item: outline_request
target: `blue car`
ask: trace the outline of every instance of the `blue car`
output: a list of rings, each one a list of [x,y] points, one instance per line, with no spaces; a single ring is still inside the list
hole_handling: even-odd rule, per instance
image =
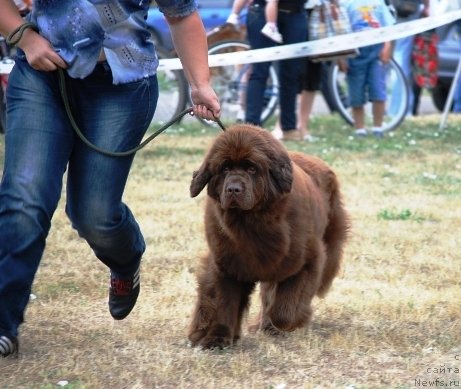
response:
[[[203,21],[206,30],[208,31],[226,22],[227,18],[231,12],[233,1],[231,0],[200,0],[199,5],[199,12]],[[168,25],[165,20],[163,15],[155,5],[148,12],[147,23],[150,27],[153,40],[160,46],[168,50],[168,51],[173,49],[173,45]]]
[[[438,49],[439,62],[438,73],[438,78],[437,85],[430,91],[434,105],[441,111],[443,111],[452,81],[454,77],[459,60],[461,56],[461,25],[457,25],[461,21],[457,21],[440,27],[436,29],[437,34],[439,38]]]

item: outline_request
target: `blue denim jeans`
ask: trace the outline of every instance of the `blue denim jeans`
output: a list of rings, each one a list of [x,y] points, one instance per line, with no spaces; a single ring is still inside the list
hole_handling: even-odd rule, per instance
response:
[[[9,79],[7,95],[7,119],[5,161],[0,191],[0,333],[16,336],[30,295],[32,283],[43,253],[53,214],[60,200],[64,174],[67,169],[66,202],[66,213],[79,235],[87,241],[97,257],[113,271],[121,276],[132,274],[138,267],[145,248],[144,240],[133,214],[121,200],[134,156],[120,158],[108,157],[92,150],[80,141],[71,126],[63,106],[56,72],[40,72],[30,68],[21,52]],[[66,76],[68,95],[77,125],[89,140],[100,147],[114,151],[123,151],[138,145],[150,123],[159,97],[156,76],[127,84],[113,85],[110,69],[103,62],[85,79],[72,79]]]
[[[280,121],[282,130],[288,130],[295,129],[297,124],[296,113],[296,96],[299,91],[300,79],[303,70],[304,58],[294,58],[279,61],[278,71],[280,86],[279,102],[280,106]],[[261,125],[261,117],[264,101],[264,92],[269,73],[271,62],[253,63],[248,83],[246,102],[246,114],[245,121],[257,125]],[[278,14],[278,28],[283,37],[284,45],[306,41],[307,37],[307,24],[305,12],[280,12]],[[254,5],[249,8],[247,19],[247,36],[252,49],[265,48],[275,46],[275,42],[262,34],[261,30],[266,22],[264,11],[264,7]]]
[[[385,66],[378,58],[383,47],[382,43],[374,45],[361,47],[359,51],[359,55],[353,58],[348,59],[348,64],[347,81],[349,93],[349,102],[352,107],[358,107],[362,106],[368,101],[386,101]]]

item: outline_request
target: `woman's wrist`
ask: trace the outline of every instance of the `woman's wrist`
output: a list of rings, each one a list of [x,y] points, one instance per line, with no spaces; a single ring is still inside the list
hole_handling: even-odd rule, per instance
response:
[[[25,34],[26,36],[28,28],[29,29],[33,29],[31,30],[37,31],[37,27],[33,24],[29,22],[24,22],[15,29],[8,35],[6,39],[7,43],[13,46],[17,46],[22,39]]]

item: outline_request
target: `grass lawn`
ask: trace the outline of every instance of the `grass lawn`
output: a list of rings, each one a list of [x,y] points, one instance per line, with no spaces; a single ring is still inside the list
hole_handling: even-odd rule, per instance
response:
[[[189,185],[193,170],[198,168],[208,146],[219,129],[203,128],[191,120],[172,128],[157,138],[136,156],[125,197],[141,226],[147,245],[142,268],[142,287],[139,302],[131,315],[124,321],[114,323],[107,310],[108,272],[70,226],[64,213],[65,193],[55,214],[45,253],[33,287],[34,299],[30,302],[20,334],[21,348],[19,358],[0,360],[0,388],[54,388],[67,383],[66,388],[272,388],[410,388],[431,386],[461,387],[461,163],[461,120],[450,115],[446,129],[438,131],[439,116],[408,119],[400,128],[383,139],[351,137],[352,130],[334,115],[313,118],[312,133],[319,138],[315,143],[287,143],[287,148],[313,154],[326,160],[339,175],[346,206],[352,218],[352,235],[346,247],[342,270],[325,300],[314,300],[314,318],[311,327],[277,338],[244,332],[242,339],[233,348],[219,351],[205,351],[189,348],[186,334],[195,297],[195,269],[199,257],[206,252],[203,229],[203,210],[205,191],[195,199],[189,198]],[[258,311],[256,294],[247,321]],[[4,139],[0,136],[0,168],[3,160]]]

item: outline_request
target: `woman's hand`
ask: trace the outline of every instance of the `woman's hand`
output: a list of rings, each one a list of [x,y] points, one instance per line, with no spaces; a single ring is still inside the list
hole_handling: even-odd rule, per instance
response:
[[[203,119],[214,120],[220,117],[221,110],[218,98],[216,94],[209,84],[207,86],[195,89],[192,89],[191,94],[191,99],[192,97],[194,115],[195,115]]]
[[[17,45],[19,47],[24,51],[27,60],[31,67],[37,70],[46,71],[53,71],[59,68],[67,69],[67,65],[65,62],[56,52],[52,47],[49,42],[35,31],[29,28],[25,30]]]

